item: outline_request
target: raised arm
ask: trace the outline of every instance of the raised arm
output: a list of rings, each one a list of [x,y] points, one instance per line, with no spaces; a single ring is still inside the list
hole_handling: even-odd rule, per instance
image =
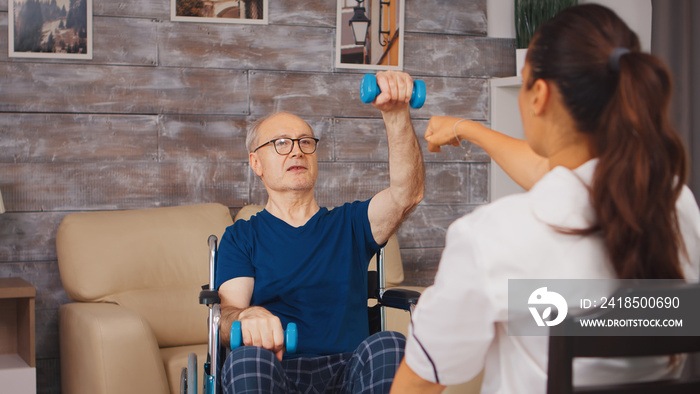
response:
[[[398,227],[409,212],[422,200],[424,188],[424,169],[422,153],[412,125],[408,104],[410,99],[413,87],[413,80],[408,74],[394,71],[386,71],[377,74],[377,82],[382,93],[377,97],[373,105],[381,111],[385,123],[389,149],[389,170],[390,184],[388,188],[380,192],[371,200],[368,210],[369,219],[375,241],[380,244],[385,243],[391,235]]]
[[[457,138],[466,140],[479,146],[518,184],[528,191],[537,181],[549,171],[549,163],[547,159],[536,154],[524,140],[517,139],[488,128],[477,122],[469,120],[445,116],[433,116],[430,120],[424,137],[428,143],[428,149],[432,152],[441,152],[440,146],[449,145],[459,146]]]

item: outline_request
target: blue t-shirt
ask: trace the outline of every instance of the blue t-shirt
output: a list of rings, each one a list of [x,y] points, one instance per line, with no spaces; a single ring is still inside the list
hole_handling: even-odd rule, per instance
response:
[[[367,296],[367,272],[369,261],[379,248],[372,235],[368,217],[369,201],[349,203],[333,209],[322,208],[302,227],[293,227],[264,210],[246,221],[240,220],[227,228],[221,240],[217,258],[216,287],[235,277],[254,277],[255,281],[251,304],[264,307],[279,318],[286,329],[287,322],[295,322],[298,327],[298,352],[290,357],[324,355],[354,351],[361,341],[368,337]]]

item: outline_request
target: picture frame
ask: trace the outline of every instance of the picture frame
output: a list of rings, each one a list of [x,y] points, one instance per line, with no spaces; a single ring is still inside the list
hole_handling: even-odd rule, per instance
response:
[[[403,70],[405,10],[405,0],[337,0],[336,41],[335,68],[374,70]],[[356,7],[361,8],[369,22],[365,44],[357,44],[350,22],[356,18]]]
[[[92,25],[93,21],[92,0],[8,0],[8,56],[12,58],[22,57],[33,58],[76,59],[93,59],[93,46]]]
[[[269,0],[171,0],[171,21],[182,22],[213,23],[246,24],[268,24],[268,20]]]

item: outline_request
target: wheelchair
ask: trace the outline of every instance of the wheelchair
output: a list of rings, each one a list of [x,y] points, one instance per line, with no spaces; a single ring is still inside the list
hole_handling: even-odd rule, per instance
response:
[[[202,394],[219,394],[223,391],[220,382],[220,372],[229,350],[220,345],[220,331],[221,309],[218,291],[214,290],[218,239],[215,235],[210,235],[208,239],[209,253],[209,283],[203,286],[199,296],[199,302],[209,308],[208,315],[208,335],[207,358],[204,364],[204,373],[202,385]],[[377,300],[376,304],[368,309],[370,329],[370,334],[386,330],[386,307],[404,310],[412,314],[420,296],[419,292],[412,290],[396,288],[386,289],[385,270],[385,252],[383,248],[376,254],[377,271],[368,271],[368,298]],[[187,366],[182,369],[180,380],[180,394],[197,394],[198,379],[197,372],[197,355],[193,353],[188,356]],[[288,352],[295,353],[297,344],[295,323],[290,323],[285,331],[285,345]],[[232,349],[242,344],[232,336]]]

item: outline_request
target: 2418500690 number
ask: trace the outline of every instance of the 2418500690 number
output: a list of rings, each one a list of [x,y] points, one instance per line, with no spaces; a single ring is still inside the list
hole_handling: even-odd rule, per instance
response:
[[[680,305],[680,301],[679,297],[640,297],[636,296],[632,297],[623,297],[601,297],[601,308],[613,308],[636,309],[677,309]]]
[[[680,306],[680,297],[665,297],[661,296],[655,297],[643,297],[637,296],[631,297],[623,296],[613,297],[600,297],[600,299],[580,299],[580,308],[585,309],[600,307],[602,309],[614,308],[623,309],[678,309]]]

